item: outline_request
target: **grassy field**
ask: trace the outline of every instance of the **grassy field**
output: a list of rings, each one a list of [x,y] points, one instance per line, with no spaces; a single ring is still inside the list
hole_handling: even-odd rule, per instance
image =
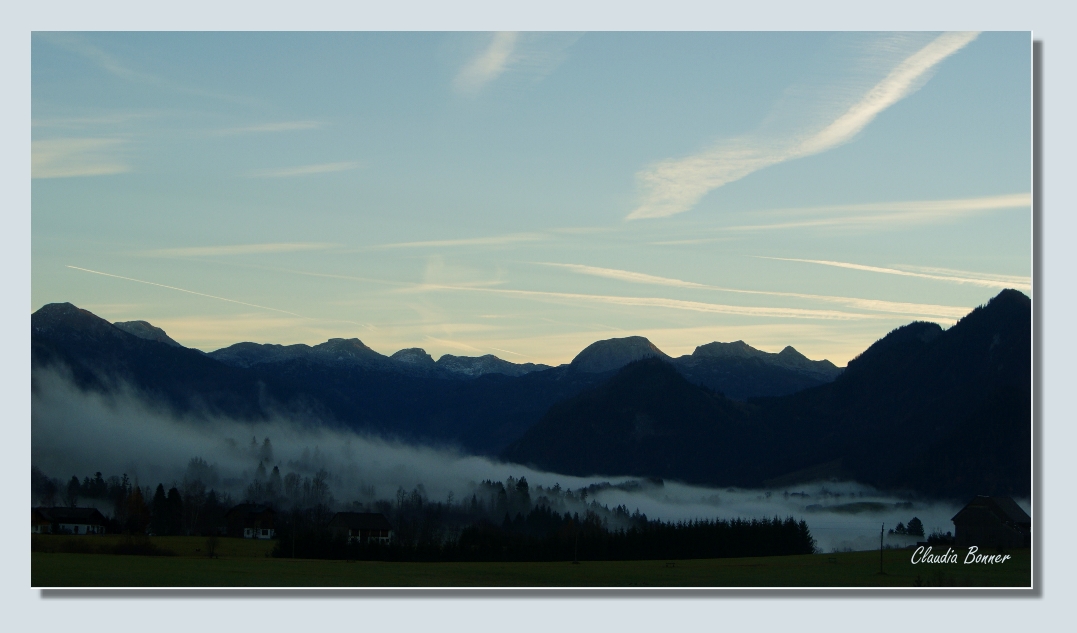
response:
[[[784,587],[850,587],[979,586],[1028,587],[1031,583],[1031,559],[1029,550],[1015,550],[1012,559],[1001,565],[910,564],[911,550],[889,550],[884,553],[884,574],[880,575],[878,551],[779,557],[661,561],[626,561],[565,563],[395,563],[276,559],[266,557],[274,542],[221,538],[216,559],[205,557],[205,539],[192,537],[158,537],[151,540],[156,546],[173,551],[175,556],[140,556],[63,552],[65,539],[93,539],[106,546],[124,537],[46,537],[36,542],[32,557],[31,582],[34,587],[473,587]]]

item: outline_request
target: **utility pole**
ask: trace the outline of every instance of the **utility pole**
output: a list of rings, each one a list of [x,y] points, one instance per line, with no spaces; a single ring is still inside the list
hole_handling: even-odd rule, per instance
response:
[[[880,566],[878,574],[881,575],[885,575],[885,572],[883,570],[883,550],[884,532],[885,524],[881,524],[880,533]]]

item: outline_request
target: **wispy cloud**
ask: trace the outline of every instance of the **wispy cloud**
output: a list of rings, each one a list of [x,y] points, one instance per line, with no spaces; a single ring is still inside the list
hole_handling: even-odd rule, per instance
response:
[[[139,255],[169,257],[187,257],[261,254],[319,250],[325,250],[337,246],[331,243],[264,243],[260,244],[228,245],[196,247],[169,248],[141,251]]]
[[[254,178],[286,178],[318,174],[348,171],[360,168],[361,163],[353,161],[327,163],[251,171],[247,175]]]
[[[911,277],[996,288],[1016,288],[1031,289],[1031,280],[1026,277],[992,275],[977,273],[963,273],[959,271],[951,271],[958,274],[939,274],[948,269],[929,269],[941,272],[931,273],[865,265],[854,263],[820,260],[756,256],[757,258],[815,264],[869,272]]]
[[[311,120],[301,120],[297,121],[290,121],[266,123],[254,125],[228,128],[218,130],[217,133],[223,135],[231,135],[257,133],[272,133],[305,130],[319,129],[325,126],[323,122]]]
[[[108,138],[55,138],[31,141],[31,178],[54,178],[109,175],[130,172],[131,166],[121,157],[121,151],[126,142],[122,139]]]
[[[921,87],[938,64],[976,38],[977,33],[945,33],[901,60],[888,59],[889,71],[882,80],[867,89],[851,89],[846,92],[856,95],[856,101],[838,112],[819,104],[812,104],[803,111],[823,112],[823,122],[811,122],[788,134],[776,136],[760,132],[723,142],[701,153],[684,158],[660,161],[637,174],[637,180],[643,192],[641,203],[626,219],[660,218],[689,210],[708,192],[772,165],[822,152],[848,142],[881,112]],[[826,100],[841,106],[846,95],[827,95]],[[892,42],[880,39],[880,48],[895,49]]]
[[[517,233],[486,237],[407,242],[384,244],[375,248],[407,248],[440,247],[493,246],[504,245],[523,242],[531,242],[545,240],[547,236],[541,233]]]
[[[827,217],[725,227],[721,230],[734,231],[755,231],[818,227],[859,227],[863,228],[919,225],[950,221],[978,213],[1006,209],[1031,209],[1031,193],[1019,193],[961,199],[893,202],[852,205],[840,205],[780,210],[776,212],[800,215],[819,213]]]
[[[83,36],[67,33],[36,33],[35,36],[54,45],[76,54],[90,61],[103,70],[115,76],[128,81],[166,90],[238,103],[251,104],[252,100],[206,90],[169,80],[152,73],[136,69],[126,62],[87,41]]]
[[[536,262],[540,265],[561,268],[582,274],[629,282],[689,288],[708,288],[708,286],[698,283],[625,270],[598,267],[576,264],[541,262]]]
[[[31,120],[31,128],[49,128],[82,129],[91,127],[124,125],[133,121],[155,118],[161,116],[162,112],[116,112],[112,113],[88,116],[37,117]]]
[[[1031,278],[1027,276],[995,274],[935,267],[926,267],[903,265],[899,265],[895,268],[916,272],[941,275],[949,277],[976,279],[987,281],[995,281],[1001,283],[1015,285],[1010,287],[1031,287]]]
[[[738,306],[672,299],[657,297],[635,297],[521,290],[427,284],[414,286],[415,291],[461,291],[484,292],[546,301],[599,303],[612,305],[665,308],[685,311],[759,317],[840,320],[868,319],[880,317],[874,315],[828,310],[820,310],[793,308],[752,306]]]
[[[493,34],[489,45],[462,68],[453,80],[453,86],[458,92],[467,93],[476,93],[507,70],[511,61],[520,35],[515,32],[499,32]]]
[[[574,33],[528,33],[500,32],[491,34],[485,47],[467,61],[454,77],[452,83],[453,89],[458,93],[473,96],[481,92],[487,85],[510,74],[514,79],[534,82],[543,79],[567,58],[567,50],[581,35]]]
[[[970,311],[968,307],[925,304],[801,293],[738,289],[708,285],[699,283],[629,271],[572,264],[544,263],[542,265],[561,267],[577,273],[637,283],[755,295],[784,297],[839,304],[854,309],[934,318],[955,319],[962,317]]]
[[[102,272],[75,266],[67,265],[67,268],[104,276],[172,290],[185,293],[251,307],[263,310],[271,311],[289,315],[294,317],[307,318],[292,312],[226,298],[148,281]]]

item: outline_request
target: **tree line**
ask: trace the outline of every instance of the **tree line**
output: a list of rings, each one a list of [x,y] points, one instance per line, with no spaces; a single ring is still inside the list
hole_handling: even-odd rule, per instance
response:
[[[172,535],[213,535],[223,525],[225,512],[235,504],[231,495],[211,488],[207,489],[206,479],[215,480],[205,475],[212,472],[208,464],[200,458],[193,458],[189,463],[183,480],[166,489],[162,482],[154,488],[141,486],[129,478],[127,474],[105,478],[100,471],[80,479],[75,475],[65,483],[47,476],[36,468],[32,468],[31,482],[33,494],[44,507],[91,505],[103,510],[106,532],[113,533]]]
[[[787,518],[708,520],[677,522],[655,521],[622,505],[611,508],[596,501],[603,491],[613,488],[634,491],[643,486],[663,486],[661,480],[612,484],[604,482],[577,489],[531,486],[525,477],[475,483],[458,497],[451,491],[443,500],[431,498],[421,483],[409,491],[400,486],[392,498],[378,498],[372,488],[361,485],[353,501],[341,504],[330,491],[330,474],[313,460],[305,477],[294,471],[282,476],[279,465],[272,465],[272,447],[267,438],[262,444],[252,438],[249,450],[257,465],[245,483],[229,482],[230,489],[244,491],[237,499],[216,489],[220,481],[215,468],[197,456],[189,461],[182,481],[142,488],[125,474],[106,478],[100,473],[64,481],[49,478],[35,467],[32,472],[33,495],[45,506],[86,504],[108,509],[106,530],[115,533],[166,535],[217,535],[224,529],[226,512],[238,502],[262,504],[274,509],[278,542],[273,555],[285,557],[393,560],[547,560],[606,560],[644,558],[667,559],[812,553],[816,545],[805,522]],[[381,512],[393,526],[394,538],[390,545],[351,544],[329,530],[329,521],[337,511]]]
[[[284,524],[278,528],[279,541],[271,554],[277,557],[399,561],[578,561],[716,558],[810,554],[816,551],[815,542],[806,523],[792,518],[723,519],[668,522],[644,519],[627,528],[612,529],[595,511],[559,514],[546,505],[538,505],[526,515],[519,513],[511,519],[507,514],[499,525],[486,520],[466,527],[454,537],[442,541],[398,539],[389,544],[348,542],[343,534],[310,523]]]

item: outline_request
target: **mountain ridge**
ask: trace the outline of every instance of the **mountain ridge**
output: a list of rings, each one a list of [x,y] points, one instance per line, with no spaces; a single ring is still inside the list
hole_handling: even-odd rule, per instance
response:
[[[737,408],[725,422],[745,430],[736,451],[708,434],[712,418],[698,416],[675,441],[685,451],[709,450],[712,462],[687,459],[659,465],[662,449],[658,443],[637,449],[656,454],[634,455],[632,464],[608,461],[607,447],[624,445],[624,420],[634,416],[653,417],[651,411],[676,408],[678,400],[703,397],[705,389],[686,397],[683,383],[667,394],[652,394],[655,401],[639,400],[649,387],[635,362],[612,379],[622,384],[636,375],[637,381],[614,398],[606,385],[594,387],[555,407],[501,454],[503,458],[542,469],[554,465],[568,474],[584,474],[662,476],[698,484],[760,486],[769,481],[797,481],[797,474],[839,473],[882,489],[915,491],[937,497],[959,498],[971,494],[1028,495],[1031,487],[1031,301],[1025,294],[1006,290],[944,331],[936,325],[916,322],[892,330],[857,357],[834,381],[782,396],[751,399]],[[564,456],[599,456],[571,461]],[[592,430],[589,436],[580,435],[583,424]],[[651,358],[642,365],[666,362]],[[651,464],[652,472],[638,467]]]

